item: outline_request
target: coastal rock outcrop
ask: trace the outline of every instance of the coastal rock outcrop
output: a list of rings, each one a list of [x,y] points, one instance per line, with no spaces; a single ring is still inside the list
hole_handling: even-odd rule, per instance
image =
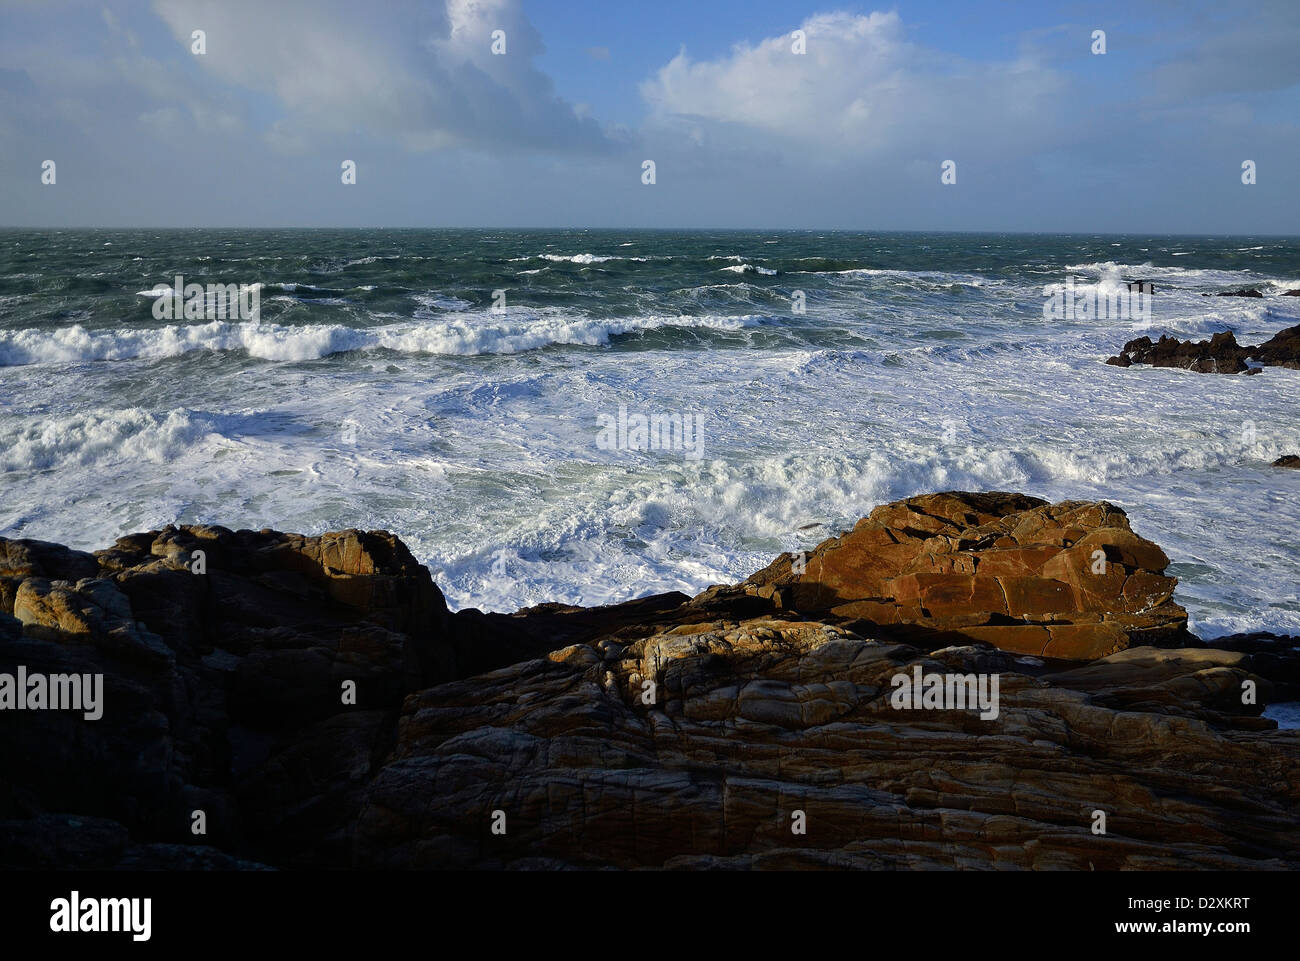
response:
[[[37,541],[0,539],[0,833],[0,868],[506,867],[1069,867],[1300,867],[1300,737],[1260,715],[1272,699],[1300,697],[1300,653],[1293,640],[1262,635],[1203,643],[1187,634],[1161,549],[1132,532],[1122,511],[1106,502],[1053,504],[1020,494],[950,492],[886,504],[794,565],[787,554],[743,583],[592,608],[547,604],[506,615],[448,609],[441,592],[396,536],[380,531],[300,535],[195,526],[132,535],[93,555]],[[80,711],[17,708],[15,677],[103,676],[93,720]],[[953,706],[895,700],[899,677],[969,677],[991,701]],[[1106,836],[1091,832],[1095,810],[1109,817]]]
[[[1210,373],[1259,373],[1259,368],[1250,366],[1247,361],[1252,360],[1262,365],[1300,369],[1300,324],[1280,332],[1259,346],[1240,346],[1232,332],[1215,333],[1208,341],[1181,341],[1163,334],[1157,342],[1146,336],[1127,342],[1119,354],[1108,359],[1107,364],[1124,367],[1140,364],[1162,367],[1171,367]]]
[[[405,702],[395,749],[367,789],[356,828],[355,863],[366,867],[591,868],[1003,868],[1046,869],[1290,868],[1300,864],[1300,733],[1267,731],[1234,697],[1245,680],[1262,684],[1245,656],[1218,652],[1130,649],[1082,670],[1053,674],[983,645],[932,649],[869,639],[830,625],[765,618],[679,629],[621,646],[579,644],[540,659],[422,692]],[[921,676],[996,675],[1000,678],[998,712],[899,708],[893,697],[898,681]],[[1106,815],[1106,834],[1092,833],[1098,810]]]
[[[984,642],[1005,650],[1049,657],[1084,659],[1101,657],[1132,645],[1178,639],[1186,633],[1186,612],[1171,599],[1177,580],[1163,574],[1170,561],[1157,545],[1131,532],[1125,512],[1109,503],[1065,502],[1057,504],[1019,494],[952,492],[919,496],[876,508],[847,534],[825,541],[806,556],[784,555],[746,581],[744,588],[807,616],[830,616],[874,637],[925,637],[928,644]]]

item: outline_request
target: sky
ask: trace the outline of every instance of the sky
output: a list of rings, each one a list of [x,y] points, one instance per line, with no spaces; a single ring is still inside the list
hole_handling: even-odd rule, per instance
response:
[[[607,227],[1300,234],[1300,1],[1203,3],[1198,0],[1064,3],[987,0],[902,2],[889,6],[797,0],[371,0],[137,0],[0,0],[0,226]],[[343,162],[355,163],[355,183],[344,183]],[[1245,162],[1253,163],[1254,183],[1242,183]]]

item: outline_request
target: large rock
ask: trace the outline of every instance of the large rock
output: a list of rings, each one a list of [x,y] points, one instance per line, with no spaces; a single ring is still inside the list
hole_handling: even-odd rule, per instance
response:
[[[801,574],[784,558],[741,585],[715,585],[692,599],[674,592],[589,610],[551,603],[510,614],[448,613],[440,591],[394,535],[350,530],[317,537],[190,526],[129,536],[93,556],[34,541],[0,541],[0,672],[103,673],[103,717],[92,722],[69,710],[0,713],[0,867],[135,869],[301,867],[763,867],[1300,868],[1300,737],[1260,715],[1269,700],[1300,698],[1300,646],[1263,634],[1166,649],[1183,631],[1161,550],[1133,533],[1118,508],[994,493],[933,495],[889,504],[813,552]],[[999,679],[998,711],[898,709],[890,698],[897,676],[915,671]],[[1122,647],[1102,660],[1061,662],[1012,652],[1088,658]],[[1107,812],[1107,834],[1093,835],[1094,810]],[[190,833],[196,811],[205,815],[207,835]],[[356,701],[340,697],[342,681],[356,683]],[[796,811],[806,818],[806,834],[792,833]]]
[[[1177,580],[1164,574],[1169,560],[1157,545],[1131,532],[1125,512],[1109,503],[1066,502],[1055,504],[1020,494],[952,492],[915,497],[877,508],[846,534],[825,541],[806,556],[783,555],[744,582],[747,589],[785,609],[809,616],[836,618],[871,636],[922,639],[927,643],[985,642],[1005,650],[1059,658],[1095,659],[1137,643],[1167,642],[1185,635],[1186,612],[1171,599]]]
[[[1163,334],[1155,343],[1147,335],[1128,342],[1119,354],[1106,360],[1108,364],[1125,367],[1135,364],[1180,368],[1197,372],[1220,373],[1258,373],[1259,369],[1250,367],[1246,361],[1254,360],[1263,365],[1300,369],[1300,325],[1282,330],[1268,341],[1258,346],[1243,346],[1238,343],[1233,332],[1216,333],[1207,341],[1181,341]]]
[[[1141,649],[1082,678],[1040,676],[1031,661],[977,646],[932,650],[868,639],[833,625],[769,618],[682,627],[624,644],[580,644],[476,678],[432,688],[406,700],[395,749],[368,786],[354,836],[355,866],[367,868],[1019,868],[1023,869],[1300,868],[1300,733],[1273,731],[1230,694],[1253,676],[1239,656]],[[895,678],[924,674],[981,674],[1000,678],[997,717],[966,710],[907,710],[894,706]],[[1106,833],[1093,834],[1097,810],[1106,813]]]
[[[136,867],[161,857],[175,861],[197,839],[188,831],[194,810],[206,814],[208,841],[235,851],[249,846],[282,864],[338,863],[330,844],[348,849],[347,831],[372,759],[391,744],[395,713],[406,694],[461,675],[444,597],[397,537],[385,532],[340,531],[315,537],[208,527],[181,527],[123,537],[112,548],[91,555],[36,541],[0,541],[0,672],[104,674],[101,718],[90,722],[69,711],[6,712],[0,718],[0,754],[22,778],[0,779],[0,820],[74,813],[115,823],[153,853],[119,853]],[[196,850],[196,866],[212,860]]]

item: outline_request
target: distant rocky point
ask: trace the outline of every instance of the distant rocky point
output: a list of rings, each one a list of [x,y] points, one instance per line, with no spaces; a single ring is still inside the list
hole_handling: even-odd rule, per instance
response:
[[[0,675],[103,674],[102,718],[55,710],[0,710],[0,867],[21,868],[1043,868],[1300,868],[1300,734],[1261,716],[1266,703],[1300,698],[1300,654],[1295,639],[1260,635],[1204,642],[1189,634],[1164,551],[1132,530],[1123,511],[1107,502],[1050,502],[1020,494],[946,492],[889,503],[806,553],[784,555],[739,585],[715,585],[693,598],[674,592],[591,609],[549,603],[508,615],[450,611],[428,572],[393,534],[352,530],[313,536],[195,526],[132,535],[93,555],[38,541],[0,539]],[[957,679],[997,698],[991,710],[930,701],[924,679]]]

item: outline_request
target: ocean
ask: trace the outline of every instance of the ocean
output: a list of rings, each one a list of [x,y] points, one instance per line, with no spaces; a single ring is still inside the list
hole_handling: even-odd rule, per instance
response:
[[[430,569],[452,607],[507,611],[548,600],[589,605],[743,579],[780,552],[809,548],[888,500],[941,489],[1013,490],[1053,499],[1107,499],[1128,511],[1134,529],[1166,549],[1194,630],[1208,637],[1255,629],[1300,634],[1300,473],[1269,466],[1280,454],[1300,453],[1300,371],[1271,368],[1254,377],[1105,365],[1128,339],[1164,333],[1201,339],[1224,329],[1253,344],[1300,322],[1300,299],[1275,296],[1300,284],[1300,241],[1285,238],[812,232],[512,230],[0,230],[0,533],[99,550],[124,534],[184,522],[314,533],[348,527],[392,529]],[[155,301],[181,275],[187,283],[260,285],[256,320],[155,317]],[[1113,293],[1135,279],[1156,284],[1148,316],[1045,318],[1045,292],[1073,278],[1077,289]],[[1241,286],[1260,289],[1263,299],[1202,297]]]

